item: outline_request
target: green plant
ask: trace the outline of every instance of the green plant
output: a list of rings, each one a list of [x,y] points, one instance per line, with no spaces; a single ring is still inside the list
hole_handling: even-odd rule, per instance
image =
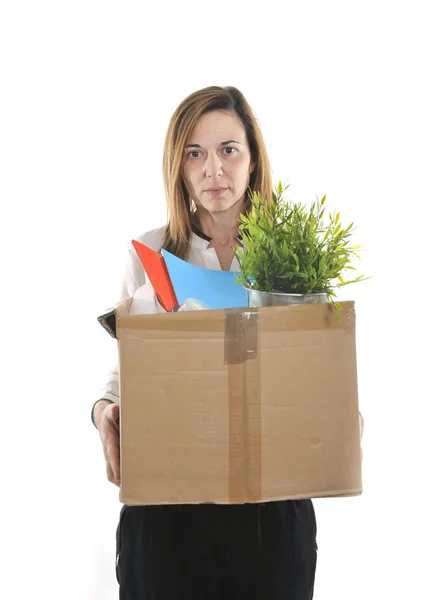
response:
[[[340,224],[340,213],[333,214],[329,213],[329,221],[325,221],[325,206],[326,196],[313,202],[307,211],[305,204],[288,202],[282,197],[288,186],[284,188],[280,181],[272,196],[272,202],[266,202],[259,193],[250,193],[251,209],[240,217],[239,228],[244,248],[237,248],[235,252],[240,268],[239,282],[256,290],[270,292],[311,294],[325,291],[328,300],[340,308],[339,304],[334,302],[335,290],[340,287],[367,279],[363,274],[353,279],[345,280],[342,274],[344,270],[356,271],[351,262],[353,257],[359,258],[357,251],[361,246],[349,244],[353,229],[353,222],[345,228]]]

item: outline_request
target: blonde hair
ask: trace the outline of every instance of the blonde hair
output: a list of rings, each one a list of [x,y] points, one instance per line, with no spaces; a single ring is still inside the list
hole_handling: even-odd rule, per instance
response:
[[[165,140],[163,160],[163,178],[168,211],[168,220],[163,248],[181,258],[186,260],[191,235],[194,209],[182,177],[182,165],[185,147],[200,116],[214,110],[222,110],[233,111],[241,121],[245,129],[251,155],[251,160],[255,167],[250,176],[249,188],[254,192],[260,192],[269,203],[272,197],[272,182],[270,165],[263,137],[255,115],[242,93],[234,87],[225,87],[211,86],[192,93],[178,106],[171,119]],[[249,204],[247,199],[245,211]]]

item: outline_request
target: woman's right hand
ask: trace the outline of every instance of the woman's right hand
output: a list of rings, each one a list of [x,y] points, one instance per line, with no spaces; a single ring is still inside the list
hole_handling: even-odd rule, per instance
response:
[[[104,452],[106,462],[107,476],[108,480],[115,485],[120,486],[120,452],[119,429],[119,405],[102,401],[96,405],[94,413],[94,420],[98,428]]]

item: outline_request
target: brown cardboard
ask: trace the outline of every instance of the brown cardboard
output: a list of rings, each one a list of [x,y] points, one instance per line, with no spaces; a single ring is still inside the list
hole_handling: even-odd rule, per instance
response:
[[[235,310],[198,311],[150,315],[129,315],[130,300],[99,319],[108,331],[118,339],[120,367],[121,411],[121,502],[128,504],[234,503],[267,501],[294,498],[356,495],[362,492],[360,435],[358,411],[355,334],[355,312],[353,302],[344,302],[340,322],[330,304]]]

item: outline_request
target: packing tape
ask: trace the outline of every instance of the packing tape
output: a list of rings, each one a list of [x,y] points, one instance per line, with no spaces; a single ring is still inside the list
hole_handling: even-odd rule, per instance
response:
[[[224,328],[225,332],[224,363],[228,365],[234,365],[244,363],[245,361],[257,358],[258,348],[258,314],[257,309],[247,309],[244,311],[230,310],[225,312],[225,324]]]
[[[262,418],[261,395],[261,380],[259,356],[259,317],[257,309],[247,309],[243,311],[229,310],[225,312],[225,328],[224,361],[228,368],[229,437],[229,498],[231,503],[259,502],[262,497],[262,458],[261,447],[262,437],[261,424]]]

